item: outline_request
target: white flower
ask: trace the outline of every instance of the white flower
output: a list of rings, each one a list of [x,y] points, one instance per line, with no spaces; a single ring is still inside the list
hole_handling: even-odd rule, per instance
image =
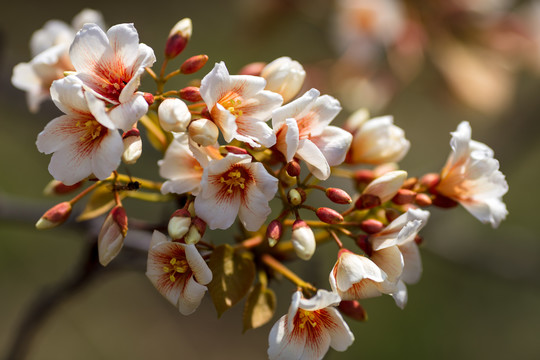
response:
[[[320,96],[319,90],[311,89],[299,98],[273,111],[272,116],[273,129],[276,134],[276,147],[285,157],[288,162],[296,156],[304,160],[307,164],[309,169],[318,179],[325,180],[330,176],[330,166],[335,166],[342,163],[352,140],[352,135],[347,131],[329,124],[340,111],[341,107],[338,101],[333,97],[326,95]]]
[[[364,112],[358,112],[353,113],[347,122],[349,129],[353,134],[353,138],[350,150],[350,163],[360,163],[376,165],[392,162],[399,162],[407,153],[410,147],[410,142],[405,137],[404,131],[393,124],[393,116],[384,116],[365,121],[356,121],[356,118]]]
[[[184,194],[190,192],[195,195],[199,193],[201,186],[201,181],[203,174],[203,167],[207,166],[211,159],[220,157],[218,148],[209,147],[190,146],[188,134],[183,133],[176,136],[167,149],[163,159],[158,162],[160,176],[169,179],[162,184],[161,191],[163,194],[170,193]]]
[[[341,300],[337,294],[322,290],[318,290],[317,295],[309,299],[303,298],[300,291],[294,292],[288,313],[280,318],[270,330],[268,354],[270,360],[287,360],[291,359],[304,360],[311,360],[322,359],[330,347],[338,351],[344,351],[354,342],[354,336],[338,311],[334,308]]]
[[[271,212],[268,202],[272,199],[277,191],[278,180],[267,172],[261,163],[252,163],[250,155],[238,155],[230,153],[222,160],[213,160],[205,167],[201,183],[201,189],[195,200],[195,210],[198,216],[206,222],[211,229],[227,229],[232,225],[237,215],[246,229],[250,231],[257,231]]]
[[[280,57],[269,63],[263,68],[260,76],[264,78],[267,83],[265,89],[282,95],[284,104],[288,102],[298,94],[301,89],[305,79],[306,73],[301,64],[288,57]]]
[[[436,189],[439,193],[460,203],[474,216],[483,223],[490,223],[495,229],[508,213],[502,197],[508,190],[508,185],[504,176],[499,169],[499,162],[493,158],[493,150],[484,144],[471,139],[471,128],[468,122],[463,122],[458,125],[457,131],[452,133],[451,145],[452,151],[441,173],[441,179]]]
[[[185,132],[191,120],[191,114],[186,104],[181,100],[177,98],[167,98],[159,105],[158,112],[159,121],[162,128],[167,131],[174,132]]]
[[[316,243],[314,234],[310,227],[302,220],[296,220],[292,227],[292,237],[291,241],[297,256],[304,260],[309,260],[313,255],[316,249]]]
[[[143,115],[146,110],[140,103],[134,102],[115,107],[108,111],[104,102],[95,97],[92,93],[83,91],[82,85],[77,78],[70,76],[60,80],[55,81],[51,87],[51,95],[55,105],[66,114],[52,120],[38,136],[36,144],[39,151],[47,154],[54,153],[49,164],[49,171],[53,177],[67,185],[73,184],[87,177],[92,174],[99,179],[106,179],[119,164],[124,150],[121,135],[119,134],[116,120],[120,113],[139,117]]]
[[[339,253],[337,262],[330,273],[329,279],[332,290],[336,292],[343,300],[352,300],[375,297],[381,295],[385,290],[384,286],[389,285],[386,273],[377,266],[373,261],[366,257],[353,253],[343,248]]]
[[[206,285],[212,280],[212,273],[208,266],[194,245],[188,245],[181,243],[172,241],[163,234],[158,231],[154,231],[149,249],[146,275],[161,294],[170,302],[179,309],[180,313],[184,315],[188,315],[194,312],[198,307],[207,289]]]
[[[226,65],[222,62],[216,64],[212,71],[203,78],[200,87],[200,93],[210,112],[213,120],[221,131],[226,142],[230,142],[234,139],[245,142],[254,147],[262,146],[271,147],[275,142],[275,136],[272,130],[265,122],[270,119],[273,110],[281,105],[282,101],[281,95],[265,90],[266,82],[262,77],[243,75],[229,75]]]
[[[86,87],[95,93],[95,95],[113,104],[123,103],[131,101],[139,85],[141,76],[144,72],[146,67],[151,66],[155,61],[155,56],[153,50],[145,44],[139,44],[138,33],[132,24],[120,24],[112,27],[105,33],[97,24],[85,24],[77,34],[70,49],[70,58],[79,78],[83,81]]]

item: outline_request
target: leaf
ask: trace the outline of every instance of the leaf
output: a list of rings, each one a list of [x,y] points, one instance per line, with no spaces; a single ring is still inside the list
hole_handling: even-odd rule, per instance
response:
[[[270,321],[274,314],[276,306],[276,298],[275,294],[272,290],[267,288],[262,283],[257,283],[252,289],[245,304],[243,316],[243,332],[248,331],[246,330],[257,328],[265,324]]]
[[[249,253],[236,251],[229,245],[225,244],[215,248],[210,257],[209,266],[213,274],[213,279],[208,286],[210,294],[219,317],[227,310],[240,301],[248,292],[255,278],[255,266]]]
[[[101,186],[94,190],[85,208],[81,214],[76,218],[76,221],[84,221],[92,219],[99,216],[103,214],[112,208],[115,204],[114,196],[112,191],[109,186]],[[121,199],[125,197],[125,194],[119,193]]]

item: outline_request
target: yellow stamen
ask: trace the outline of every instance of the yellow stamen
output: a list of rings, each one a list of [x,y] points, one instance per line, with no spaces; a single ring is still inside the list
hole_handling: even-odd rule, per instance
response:
[[[317,326],[317,322],[315,321],[315,317],[314,312],[305,310],[303,309],[299,309],[299,318],[300,322],[299,326],[302,330],[304,328],[306,323],[308,322],[312,327],[316,327]]]
[[[236,117],[238,117],[243,115],[243,111],[241,110],[237,110],[236,107],[237,107],[241,104],[241,100],[235,99],[231,99],[229,100],[223,104],[226,109],[232,114]]]
[[[163,271],[168,274],[169,274],[169,278],[171,282],[175,282],[176,280],[175,274],[176,276],[177,272],[178,274],[182,274],[188,271],[189,267],[189,265],[185,259],[170,258],[172,259],[169,262],[171,266],[163,266]]]
[[[220,182],[223,183],[227,184],[229,187],[227,190],[228,193],[233,193],[233,187],[236,186],[240,187],[241,190],[245,189],[245,178],[243,178],[241,173],[238,169],[234,171],[228,173],[229,180],[222,177],[220,178]]]
[[[82,125],[80,121],[79,121],[74,125],[77,127],[81,127],[85,129],[86,133],[80,137],[80,141],[85,141],[89,137],[91,141],[99,137],[101,133],[102,129],[102,127],[100,123],[95,120],[89,120],[85,122]]]

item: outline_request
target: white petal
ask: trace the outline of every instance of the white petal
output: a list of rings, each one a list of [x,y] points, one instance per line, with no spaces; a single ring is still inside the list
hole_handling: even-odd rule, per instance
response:
[[[385,280],[387,276],[375,263],[366,257],[349,253],[343,253],[335,266],[337,266],[336,283],[338,290],[345,291],[349,289],[355,284],[364,279],[370,279],[376,282],[381,282]]]
[[[106,61],[112,56],[112,52],[110,46],[108,38],[101,28],[95,24],[85,24],[81,30],[77,34],[70,49],[70,56],[73,66],[78,72],[89,73],[94,73],[96,65]]]
[[[408,294],[406,286],[403,281],[399,281],[398,283],[397,290],[396,292],[392,294],[392,296],[397,306],[402,309],[406,306],[408,298]]]
[[[186,282],[178,299],[178,308],[181,314],[185,315],[189,315],[193,313],[198,307],[204,295],[207,290],[207,287],[200,284],[191,276]]]
[[[314,137],[321,134],[328,125],[342,109],[338,100],[328,95],[323,95],[318,98],[313,105],[310,111],[316,115],[313,125],[311,127],[311,132]]]
[[[399,248],[402,254],[404,262],[404,266],[403,271],[401,278],[404,282],[410,284],[414,284],[418,282],[421,276],[422,272],[422,263],[420,253],[418,247],[415,242],[409,242],[399,246]]]
[[[297,118],[301,117],[304,113],[310,109],[312,105],[321,93],[315,89],[311,89],[297,99],[277,109],[272,112],[272,124],[274,129],[278,128],[281,125],[289,118]]]
[[[121,135],[115,130],[109,130],[107,135],[103,137],[99,146],[95,151],[92,157],[92,172],[100,180],[104,179],[111,175],[112,171],[116,170],[121,161],[121,157],[124,150]]]
[[[139,47],[139,37],[137,31],[133,25],[134,24],[119,24],[111,27],[107,32],[107,37],[108,35],[110,45],[117,61],[121,62],[123,64],[128,68],[132,66],[137,60]]]
[[[240,206],[238,216],[244,227],[249,231],[257,231],[262,225],[271,212],[271,209],[265,196],[254,184],[246,186],[244,190],[243,200]]]
[[[264,90],[250,96],[250,98],[241,103],[238,109],[243,111],[245,115],[262,121],[266,121],[270,119],[273,111],[281,105],[283,101],[282,95],[269,91]],[[260,85],[260,80],[258,80],[263,78],[254,77],[259,83],[253,87],[258,88]]]
[[[162,243],[164,243],[169,242],[169,241],[166,235],[158,231],[159,230],[154,230],[152,236],[151,241],[149,246],[149,250],[150,250],[159,245]]]
[[[201,80],[200,93],[203,100],[206,104],[209,110],[212,110],[220,98],[230,90],[230,75],[224,63],[220,62],[215,64],[214,68]]]
[[[185,245],[184,248],[186,254],[186,258],[191,269],[198,283],[202,285],[206,285],[211,282],[212,278],[212,273],[210,269],[194,245]]]
[[[116,127],[126,131],[132,128],[133,124],[137,122],[148,110],[148,104],[142,95],[143,94],[136,94],[127,102],[121,103],[120,105],[116,106],[109,112],[109,116],[112,121]]]
[[[338,294],[334,292],[330,292],[322,289],[319,289],[315,295],[309,299],[301,298],[299,301],[299,308],[310,311],[313,311],[323,309],[329,306],[334,306],[339,304],[341,300]]]
[[[298,148],[299,142],[299,132],[297,124],[295,119],[286,119],[284,123],[283,122],[279,128],[273,127],[276,134],[276,146],[279,151],[285,156],[287,162],[292,161],[295,154]]]
[[[195,210],[198,216],[206,222],[210,229],[227,229],[233,224],[239,211],[241,201],[239,196],[220,198],[214,198],[210,197],[205,199],[202,198],[209,193],[217,194],[217,191],[208,191],[204,192],[204,177],[201,183],[202,188],[195,200]]]
[[[331,323],[325,324],[325,328],[329,335],[331,340],[330,345],[333,348],[338,351],[345,351],[354,341],[354,335],[350,330],[347,324],[343,319],[340,312],[333,308],[329,307],[324,310],[330,315]]]
[[[253,147],[258,147],[262,145],[266,147],[270,147],[274,145],[277,140],[273,131],[266,123],[255,118],[244,116],[239,116],[235,121],[237,126],[236,133],[234,136],[235,139],[246,142]]]
[[[387,280],[393,284],[397,283],[398,280],[402,274],[404,266],[404,261],[401,252],[397,246],[391,246],[378,251],[374,251],[370,259],[387,275]]]
[[[339,165],[343,162],[352,141],[352,135],[348,132],[340,128],[333,126],[327,126],[319,136],[311,137],[311,141],[320,149],[326,159],[329,166],[335,166]]]
[[[330,175],[330,167],[324,155],[314,143],[309,140],[305,139],[300,141],[297,151],[298,157],[302,159],[306,162],[311,173],[316,177],[321,180],[326,180]]]
[[[38,134],[36,144],[39,151],[46,154],[52,153],[71,143],[78,141],[80,135],[79,135],[73,131],[75,127],[76,119],[69,115],[63,115],[54,119],[47,124],[43,131]]]
[[[79,79],[73,76],[69,76],[53,82],[50,89],[52,99],[57,107],[62,111],[67,114],[79,116],[81,113],[85,114],[89,114],[90,112],[87,101],[83,93],[83,89],[82,84]]]
[[[327,331],[317,329],[318,331],[313,337],[309,337],[310,333],[306,331],[306,341],[304,351],[299,359],[304,360],[310,360],[314,359],[318,360],[322,360],[324,356],[327,352],[329,348],[330,344],[330,336]]]
[[[273,326],[269,334],[269,345],[267,353],[270,360],[297,360],[301,358],[304,349],[306,338],[304,332],[294,334],[287,330],[287,321],[288,316],[282,316]]]
[[[257,187],[264,195],[267,201],[273,200],[278,188],[278,180],[274,176],[270,175],[261,163],[253,163],[248,167],[251,171]]]

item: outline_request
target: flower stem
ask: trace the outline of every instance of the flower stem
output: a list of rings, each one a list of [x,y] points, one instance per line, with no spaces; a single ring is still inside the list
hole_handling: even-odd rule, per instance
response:
[[[317,289],[311,284],[303,280],[297,275],[269,254],[263,254],[261,258],[262,262],[266,265],[271,268],[275,271],[281,274],[296,285],[306,290],[315,292]]]
[[[153,134],[162,146],[162,151],[164,152],[168,146],[168,143],[164,133],[161,130],[147,115],[143,115],[139,120],[147,130]]]

